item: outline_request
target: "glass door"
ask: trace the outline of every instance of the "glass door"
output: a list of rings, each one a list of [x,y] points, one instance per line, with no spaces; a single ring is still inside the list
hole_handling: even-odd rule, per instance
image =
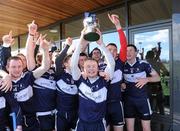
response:
[[[130,43],[134,43],[136,46],[138,50],[138,56],[140,59],[148,61],[161,77],[161,82],[157,83],[149,83],[148,85],[148,89],[151,106],[152,110],[154,114],[163,115],[169,115],[170,113],[170,99],[171,91],[170,76],[171,72],[170,69],[171,64],[170,59],[171,55],[170,54],[170,46],[171,36],[170,34],[171,30],[170,26],[168,26],[161,28],[154,27],[148,28],[150,27],[145,28],[130,30]]]

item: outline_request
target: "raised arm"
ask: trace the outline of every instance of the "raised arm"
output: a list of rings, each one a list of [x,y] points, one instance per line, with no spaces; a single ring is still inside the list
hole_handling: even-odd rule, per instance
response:
[[[120,45],[121,47],[119,53],[119,59],[124,62],[126,61],[127,49],[127,42],[126,37],[122,29],[119,19],[118,15],[112,14],[113,15],[108,14],[108,16],[111,21],[115,26],[117,30],[119,37],[120,41]]]
[[[65,46],[58,56],[57,56],[55,61],[56,69],[56,74],[57,76],[61,75],[64,69],[63,68],[63,62],[64,58],[67,54],[67,52],[72,43],[72,39],[69,37],[66,39]]]
[[[12,31],[10,31],[8,35],[4,35],[2,38],[3,42],[3,44],[0,48],[0,69],[2,69],[6,71],[6,66],[8,58],[11,57],[11,47],[14,43],[14,40],[12,36]]]
[[[41,77],[50,67],[50,63],[49,50],[49,42],[42,37],[42,35],[40,35],[40,49],[42,49],[42,56],[43,54],[42,63],[40,67],[39,67],[35,70],[33,72],[34,77],[37,78]]]
[[[114,73],[115,63],[114,59],[112,55],[107,49],[105,46],[104,41],[103,43],[102,35],[99,29],[97,29],[97,32],[100,36],[100,38],[97,42],[97,43],[100,47],[105,57],[106,63],[107,61],[107,67],[106,65],[105,71],[108,75],[109,74],[111,80],[112,78]]]
[[[78,80],[80,78],[81,74],[81,72],[78,65],[79,57],[83,44],[84,45],[88,44],[88,41],[84,40],[84,37],[83,39],[85,29],[83,29],[81,33],[80,40],[79,44],[77,45],[76,46],[75,50],[71,58],[71,67],[70,65],[71,68],[72,76],[74,80]]]
[[[26,43],[26,51],[27,65],[27,69],[31,71],[35,68],[36,64],[35,63],[34,50],[35,52],[35,37],[37,30],[37,24],[36,26],[35,21],[32,21],[32,23],[28,24],[28,30],[29,32],[28,37]]]

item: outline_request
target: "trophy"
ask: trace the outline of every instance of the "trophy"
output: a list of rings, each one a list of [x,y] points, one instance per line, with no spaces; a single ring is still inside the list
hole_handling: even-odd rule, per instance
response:
[[[98,19],[97,19],[95,14],[91,14],[87,12],[85,12],[84,16],[85,14],[85,17],[83,23],[85,28],[86,28],[85,32],[84,39],[91,42],[99,40],[100,37],[98,33],[96,33],[96,28],[100,27],[99,26]]]

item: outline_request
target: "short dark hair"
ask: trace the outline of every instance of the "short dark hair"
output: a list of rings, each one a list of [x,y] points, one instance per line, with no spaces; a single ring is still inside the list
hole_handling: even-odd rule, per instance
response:
[[[130,44],[126,46],[129,47],[133,47],[135,51],[136,52],[137,52],[137,48],[134,44]]]
[[[98,65],[98,61],[91,57],[88,57],[85,61],[85,62],[88,61],[95,61]]]
[[[26,57],[23,53],[18,53],[17,56],[21,56]]]
[[[117,45],[114,43],[110,43],[105,47],[112,46],[113,46],[117,48]]]
[[[96,48],[93,49],[89,55],[89,57],[92,57],[94,51],[97,50],[100,52],[101,55],[101,50],[100,49],[96,47]]]
[[[66,63],[72,56],[72,54],[67,55],[64,59],[63,62],[64,63]]]
[[[80,56],[84,56],[88,57],[88,56],[85,52],[81,52],[80,55]]]
[[[8,67],[11,60],[17,60],[15,61],[20,60],[22,63],[23,65],[23,62],[21,58],[17,56],[12,56],[8,58],[7,63],[7,65]]]

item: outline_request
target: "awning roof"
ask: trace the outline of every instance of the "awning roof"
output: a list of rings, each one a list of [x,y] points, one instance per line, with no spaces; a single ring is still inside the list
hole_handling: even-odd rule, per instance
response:
[[[74,16],[79,15],[86,11],[96,10],[97,9],[120,1],[118,0],[1,0],[0,3],[0,37],[2,38],[3,35],[8,33],[11,29],[13,32],[13,36],[15,36],[26,33],[27,31],[27,24],[31,22],[33,20],[35,20],[39,27],[44,27],[56,22],[64,19],[73,17]]]

